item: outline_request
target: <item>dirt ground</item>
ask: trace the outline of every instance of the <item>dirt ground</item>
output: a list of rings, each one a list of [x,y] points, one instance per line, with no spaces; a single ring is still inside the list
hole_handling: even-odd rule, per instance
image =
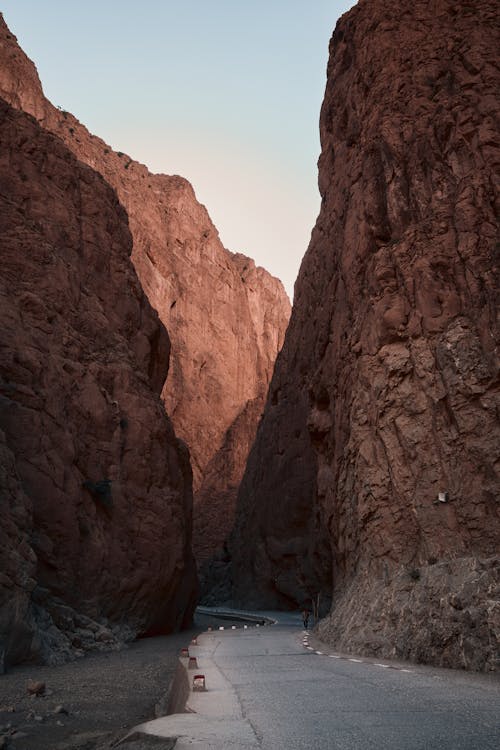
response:
[[[109,748],[134,725],[155,717],[155,705],[164,700],[176,669],[180,649],[190,643],[191,638],[211,625],[215,627],[222,623],[213,618],[197,617],[194,629],[173,635],[140,640],[121,651],[95,654],[56,667],[27,665],[14,668],[0,678],[0,748],[11,750],[93,750]],[[27,680],[45,681],[45,694],[38,697],[29,696],[26,689]],[[226,620],[221,624],[232,625]]]

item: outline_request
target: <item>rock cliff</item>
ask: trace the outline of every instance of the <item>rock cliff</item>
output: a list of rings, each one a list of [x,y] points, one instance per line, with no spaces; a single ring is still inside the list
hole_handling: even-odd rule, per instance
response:
[[[58,135],[79,159],[98,171],[115,189],[128,214],[133,241],[132,259],[144,290],[168,330],[172,345],[170,372],[163,391],[163,399],[176,431],[189,447],[193,472],[195,496],[195,524],[197,520],[198,492],[204,483],[199,502],[205,504],[207,499],[205,474],[221,449],[227,456],[228,430],[254,399],[264,400],[277,353],[282,345],[290,310],[289,300],[280,282],[243,255],[231,253],[224,248],[204,206],[199,204],[188,181],[178,176],[156,175],[124,153],[114,151],[100,139],[92,134],[68,112],[57,109],[44,97],[35,67],[20,48],[0,15],[0,94],[14,106],[32,114],[43,127]],[[214,504],[220,505],[222,496],[234,494],[230,487],[241,478],[247,457],[239,450],[228,458],[228,474],[224,462],[219,462],[219,481],[210,492],[220,491],[222,495],[213,495]],[[219,536],[218,528],[208,525],[199,553],[204,554],[213,550]],[[256,421],[246,420],[244,442],[250,444],[256,432]]]
[[[240,490],[237,523],[231,546],[236,595],[246,602],[249,592],[257,592],[257,604],[299,606],[313,592],[333,593],[332,613],[320,625],[320,634],[342,649],[476,669],[497,669],[496,644],[500,635],[498,473],[498,373],[497,274],[495,201],[496,129],[498,125],[497,3],[487,0],[471,3],[442,0],[362,0],[338,22],[331,42],[327,85],[320,121],[322,152],[318,166],[322,208],[296,283],[294,305],[284,347],[277,361],[264,414]]]
[[[168,370],[169,338],[143,292],[129,257],[133,245],[125,212],[111,188],[97,172],[77,160],[60,139],[40,127],[34,118],[13,108],[2,99],[0,103],[0,264],[0,497],[2,522],[0,532],[0,667],[31,658],[53,663],[102,646],[112,646],[139,633],[168,632],[189,621],[194,604],[196,579],[191,547],[192,480],[187,449],[176,437],[159,396]]]

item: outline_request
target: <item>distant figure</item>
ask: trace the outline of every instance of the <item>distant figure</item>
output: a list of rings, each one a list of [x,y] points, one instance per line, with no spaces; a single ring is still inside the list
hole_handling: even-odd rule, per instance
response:
[[[309,612],[308,610],[304,610],[302,613],[303,623],[305,629],[309,628],[308,627],[309,617]]]

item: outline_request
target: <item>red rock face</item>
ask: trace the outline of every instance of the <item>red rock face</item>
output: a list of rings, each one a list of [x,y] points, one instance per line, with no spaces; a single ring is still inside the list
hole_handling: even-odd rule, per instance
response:
[[[498,513],[498,382],[495,259],[494,166],[496,158],[494,123],[498,121],[495,18],[498,5],[486,0],[473,3],[363,1],[341,19],[332,38],[327,87],[321,115],[322,152],[318,171],[323,206],[296,284],[294,307],[285,344],[276,366],[266,409],[242,484],[237,532],[233,541],[234,575],[240,599],[256,588],[266,605],[288,598],[299,604],[309,589],[324,590],[324,583],[311,575],[314,559],[327,570],[330,556],[317,547],[317,526],[328,536],[331,551],[333,607],[320,632],[341,648],[477,669],[495,669],[494,648],[500,627],[497,588],[500,533]]]
[[[190,183],[178,176],[154,175],[126,154],[116,153],[100,139],[92,135],[71,114],[57,110],[45,98],[34,66],[18,46],[0,17],[0,94],[14,106],[33,114],[43,127],[57,134],[79,159],[100,172],[115,189],[128,214],[133,241],[132,259],[145,292],[168,330],[172,344],[170,372],[163,391],[163,398],[177,433],[189,446],[194,479],[196,519],[197,496],[209,467],[228,440],[226,433],[251,402],[265,396],[277,353],[281,347],[290,311],[290,304],[281,283],[244,256],[232,254],[224,248],[204,206],[198,203]],[[230,458],[227,476],[223,464],[217,490],[223,494],[213,499],[217,505],[243,473],[246,457],[239,448]],[[208,526],[202,545],[204,551],[213,551],[220,535],[217,527]],[[254,437],[257,423],[247,421],[244,442],[250,444]],[[205,490],[200,497],[205,504],[207,495]]]
[[[2,267],[0,305],[0,489],[2,505],[0,603],[0,647],[7,664],[32,657],[55,663],[86,648],[117,644],[124,634],[171,631],[190,619],[195,597],[194,563],[190,549],[191,503],[191,476],[187,451],[176,437],[159,396],[168,368],[169,344],[167,334],[144,295],[129,257],[132,245],[126,214],[112,189],[96,172],[79,162],[60,140],[40,127],[34,119],[0,100],[0,262]]]
[[[264,397],[249,401],[227,432],[224,443],[206,468],[203,482],[198,492],[197,512],[193,525],[193,546],[197,551],[197,561],[203,562],[209,559],[215,550],[223,549],[224,543],[228,538],[233,526],[238,488],[241,480],[241,470],[245,465],[254,435],[254,426],[260,418],[264,407]]]

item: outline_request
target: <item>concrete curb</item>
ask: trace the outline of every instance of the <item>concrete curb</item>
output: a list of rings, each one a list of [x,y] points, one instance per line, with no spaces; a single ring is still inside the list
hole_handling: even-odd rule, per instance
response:
[[[184,713],[186,710],[186,706],[190,691],[188,674],[186,669],[181,660],[179,658],[173,678],[164,696],[159,700],[155,706],[155,719],[160,717],[176,713]]]
[[[187,671],[188,659],[181,659],[169,692],[168,701],[161,704],[168,706],[168,714],[134,727],[119,743],[127,747],[128,743],[132,750],[136,750],[134,743],[144,743],[137,746],[137,750],[145,749],[157,742],[157,748],[162,750],[171,747],[170,743],[175,740],[175,750],[220,750],[237,746],[243,750],[257,750],[259,744],[251,725],[243,715],[239,700],[234,689],[222,672],[215,664],[213,658],[220,636],[218,632],[208,633],[198,636],[199,643],[190,647],[195,651],[199,666],[199,671],[207,680],[208,689],[198,692],[191,683],[195,674]],[[163,747],[161,741],[166,743]]]

